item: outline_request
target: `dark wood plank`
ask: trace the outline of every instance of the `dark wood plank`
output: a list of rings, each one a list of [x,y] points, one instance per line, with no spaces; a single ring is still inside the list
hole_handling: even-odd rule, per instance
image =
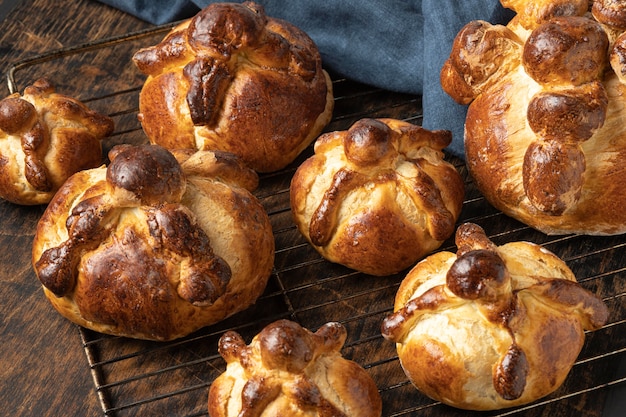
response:
[[[43,211],[43,207],[21,207],[0,200],[0,292],[2,299],[0,306],[0,405],[2,415],[21,416],[72,416],[81,417],[103,415],[99,402],[77,328],[55,312],[45,298],[30,263],[30,249],[36,222]],[[57,49],[139,30],[150,25],[122,12],[92,0],[73,1],[22,0],[2,9],[6,14],[0,24],[0,71],[4,74],[15,62]],[[88,85],[88,81],[73,74],[67,74],[75,83]],[[0,89],[0,96],[4,97],[9,93],[3,78]]]

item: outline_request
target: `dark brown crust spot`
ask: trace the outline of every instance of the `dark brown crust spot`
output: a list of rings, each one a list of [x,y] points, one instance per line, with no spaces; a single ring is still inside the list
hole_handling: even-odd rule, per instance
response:
[[[465,25],[456,36],[452,48],[449,59],[445,62],[440,75],[440,80],[443,88],[458,104],[469,104],[481,91],[484,85],[495,81],[495,74],[505,68],[517,65],[519,61],[515,59],[510,62],[506,61],[517,55],[517,50],[521,48],[520,41],[514,33],[506,27],[498,25],[493,25],[485,21],[475,20]]]
[[[448,271],[446,275],[446,284],[451,291],[459,297],[470,300],[475,300],[481,298],[487,300],[496,300],[499,295],[501,287],[507,282],[510,277],[504,263],[498,254],[494,251],[483,249],[477,249],[465,253],[457,258]]]
[[[584,181],[584,174],[586,167],[586,163],[584,154],[578,145],[563,144],[557,141],[535,141],[528,147],[524,157],[523,168],[523,184],[526,195],[535,208],[549,215],[561,215],[569,208],[575,206],[581,195]]]
[[[43,153],[47,150],[48,140],[48,133],[39,122],[36,122],[29,131],[25,132],[21,137],[22,149],[25,155],[24,161],[25,165],[24,176],[34,189],[44,192],[52,191],[53,185],[49,175],[48,170],[43,160],[39,155]]]
[[[234,361],[240,361],[245,368],[248,361],[246,358],[249,353],[247,349],[247,346],[240,334],[234,331],[226,331],[220,338],[218,344],[218,351],[228,364]]]
[[[245,384],[242,390],[241,397],[241,411],[237,417],[260,417],[265,409],[282,391],[282,387],[279,381],[266,379],[260,376],[252,376]]]
[[[344,138],[344,148],[346,156],[351,162],[359,166],[364,167],[370,166],[378,163],[393,149],[393,145],[390,143],[392,131],[386,124],[375,119],[361,119],[351,126]]]
[[[74,289],[77,272],[76,267],[84,250],[96,248],[105,231],[101,224],[109,210],[99,208],[101,198],[95,197],[83,201],[76,206],[66,220],[66,226],[69,236],[67,240],[59,246],[47,249],[35,263],[37,275],[42,284],[58,297],[66,295]]]
[[[530,128],[540,137],[547,140],[557,139],[561,141],[583,141],[589,139],[604,123],[609,100],[606,90],[600,82],[593,82],[580,87],[564,90],[542,92],[534,96],[529,103],[527,111],[527,118]]]
[[[457,246],[457,257],[462,256],[469,251],[479,249],[486,249],[494,251],[497,247],[487,236],[484,230],[477,224],[468,222],[460,225],[457,229],[455,237],[455,243]]]
[[[123,145],[113,148],[109,155],[111,162],[107,169],[107,181],[111,184],[129,191],[146,204],[150,204],[173,199],[181,195],[184,188],[184,175],[179,163],[169,151],[157,145],[144,145],[138,146]]]
[[[51,248],[45,251],[35,265],[38,277],[41,283],[57,297],[61,297],[71,292],[75,284],[75,267],[72,250],[70,245],[62,245],[60,246]]]
[[[529,363],[525,354],[519,346],[513,343],[497,365],[493,377],[493,386],[497,393],[505,400],[514,400],[519,398],[523,393],[526,386],[526,378],[530,369]]]
[[[177,289],[179,296],[192,304],[199,306],[210,305],[224,293],[232,275],[229,265],[221,258],[214,254],[208,237],[204,231],[192,221],[189,213],[180,209],[178,205],[165,205],[151,211],[148,217],[148,223],[151,236],[157,241],[160,246],[176,255],[189,259],[189,264],[181,275],[179,285]]]
[[[261,355],[263,362],[268,368],[275,369],[281,369],[291,372],[300,372],[314,359],[315,349],[315,341],[309,331],[294,322],[286,320],[282,320],[273,323],[264,328],[258,336],[260,344]]]
[[[208,57],[199,57],[187,64],[183,69],[183,74],[189,83],[189,88],[186,98],[193,124],[197,126],[214,126],[219,119],[220,109],[232,78],[232,74],[227,64],[218,61]]]
[[[221,54],[224,58],[228,58],[238,49],[245,45],[254,45],[259,39],[267,23],[267,18],[262,7],[251,2],[247,2],[243,4],[225,4],[217,3],[203,9],[191,20],[188,31],[188,38],[190,45],[196,49],[208,49]]]
[[[315,337],[318,338],[318,350],[321,352],[336,352],[340,351],[344,344],[347,336],[347,330],[343,325],[337,322],[327,322],[315,332]]]
[[[18,97],[10,96],[0,101],[0,129],[8,134],[14,134],[27,127],[31,126],[37,116],[36,108],[29,102]]]
[[[132,228],[127,228],[115,245],[102,245],[83,264],[83,278],[77,284],[77,288],[74,294],[75,301],[84,319],[121,328],[128,334],[145,334],[155,339],[170,339],[174,330],[171,306],[174,300],[170,282],[163,278],[166,272],[164,262],[152,255],[152,250],[142,236]]]
[[[503,7],[511,9],[515,11],[522,26],[527,29],[532,29],[556,17],[573,16],[582,16],[586,14],[588,10],[590,1],[586,0],[554,0],[537,2],[536,1],[502,0]]]

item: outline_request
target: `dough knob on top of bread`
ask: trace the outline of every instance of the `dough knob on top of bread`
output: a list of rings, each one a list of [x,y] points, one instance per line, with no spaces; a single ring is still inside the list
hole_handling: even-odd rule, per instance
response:
[[[464,195],[464,184],[454,166],[443,159],[443,149],[450,143],[451,135],[449,131],[430,131],[409,123],[393,119],[361,119],[345,131],[330,132],[319,137],[315,144],[315,154],[298,168],[292,179],[290,193],[292,213],[299,230],[321,255],[329,260],[372,275],[390,275],[410,266],[420,258],[435,249],[454,232],[454,226],[460,212]]]
[[[527,242],[512,242],[498,247],[488,239],[481,227],[467,222],[459,227],[456,235],[457,253],[438,252],[421,261],[407,274],[396,294],[394,310],[382,323],[381,330],[385,338],[396,343],[401,365],[412,383],[425,394],[446,404],[463,409],[490,410],[516,406],[534,401],[556,390],[565,379],[582,348],[586,330],[596,330],[608,320],[608,309],[601,299],[578,284],[572,272],[562,260],[540,246]]]
[[[143,204],[157,204],[161,201],[180,201],[185,189],[185,178],[182,167],[172,153],[159,146],[146,146],[136,147],[128,145],[121,145],[112,149],[109,155],[111,161],[107,170],[107,181],[114,187],[123,189],[131,193]]]
[[[592,81],[581,86],[556,89],[540,92],[534,95],[530,101],[527,110],[527,116],[529,127],[541,138],[551,140],[558,140],[562,142],[578,143],[589,139],[605,122],[609,99],[605,88],[599,81]]]
[[[157,145],[119,145],[111,150],[109,166],[82,171],[69,178],[52,200],[39,222],[33,244],[33,266],[50,302],[63,316],[80,325],[104,333],[151,340],[172,340],[221,320],[248,307],[260,296],[270,275],[274,258],[274,240],[268,216],[259,202],[246,187],[257,185],[256,173],[227,153],[205,151],[172,153]]]
[[[88,108],[78,100],[55,92],[55,88],[49,80],[42,78],[25,88],[23,94],[15,93],[0,101],[0,197],[17,204],[32,205],[48,203],[54,194],[67,178],[78,171],[96,167],[102,163],[102,151],[101,140],[113,132],[114,124],[112,119]]]
[[[538,83],[554,87],[562,84],[577,86],[587,83],[600,80],[607,65],[608,36],[597,22],[586,17],[570,16],[556,18],[544,23],[533,30],[523,46],[522,62],[527,73]]]
[[[247,345],[241,336],[233,331],[226,332],[219,340],[219,352],[226,361],[226,371],[213,382],[209,391],[208,409],[211,417],[232,417],[246,415],[262,416],[293,415],[306,417],[331,416],[360,417],[379,417],[382,412],[382,402],[375,383],[366,371],[356,363],[341,357],[341,350],[348,334],[343,325],[332,322],[324,324],[314,333],[290,320],[279,320],[268,325]]]
[[[175,27],[159,44],[136,51],[133,59],[138,68],[148,76],[140,94],[140,122],[150,141],[170,149],[218,149],[234,153],[253,169],[260,172],[276,171],[288,165],[315,139],[330,120],[334,104],[331,79],[322,67],[319,51],[308,35],[288,22],[267,16],[261,6],[251,2],[239,3],[214,3],[201,10],[197,15]]]

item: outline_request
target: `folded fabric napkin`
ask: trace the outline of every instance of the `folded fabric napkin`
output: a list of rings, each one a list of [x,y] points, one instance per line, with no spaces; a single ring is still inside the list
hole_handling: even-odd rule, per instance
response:
[[[441,89],[439,78],[440,69],[448,56],[455,36],[462,27],[471,20],[481,19],[494,23],[506,23],[513,15],[511,11],[503,8],[498,0],[335,0],[255,0],[265,8],[267,15],[287,20],[306,32],[317,43],[325,67],[349,79],[394,91],[421,95],[423,108],[423,127],[430,129],[447,129],[453,132],[453,142],[447,150],[458,157],[463,157],[463,129],[467,107],[458,105]],[[212,0],[98,0],[155,24],[161,24],[191,17],[208,4],[216,2]]]

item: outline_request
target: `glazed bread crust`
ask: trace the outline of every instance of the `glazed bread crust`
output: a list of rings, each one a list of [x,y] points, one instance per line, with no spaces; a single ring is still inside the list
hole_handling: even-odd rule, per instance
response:
[[[17,204],[26,205],[46,204],[68,177],[81,170],[98,167],[102,162],[102,151],[101,140],[113,133],[114,125],[113,119],[92,110],[76,99],[56,92],[54,86],[46,79],[41,78],[24,89],[23,95],[16,93],[0,101],[0,197]]]
[[[355,362],[343,358],[340,352],[347,336],[346,329],[339,323],[327,323],[314,333],[289,320],[279,320],[268,325],[247,345],[238,333],[230,331],[222,336],[219,343],[219,351],[227,363],[226,371],[213,382],[209,390],[208,407],[210,417],[231,417],[250,415],[261,417],[282,416],[311,417],[379,417],[382,412],[382,400],[374,382],[367,372]]]
[[[410,123],[392,119],[362,119],[345,131],[330,132],[321,136],[315,143],[315,153],[298,168],[292,179],[290,193],[292,213],[299,230],[320,254],[326,259],[372,275],[390,275],[409,267],[423,256],[440,246],[442,242],[453,234],[456,220],[460,213],[464,196],[464,186],[460,175],[452,165],[443,159],[442,149],[449,144],[452,135],[447,131],[429,131]]]
[[[532,227],[549,234],[565,234],[570,233],[608,235],[626,233],[626,169],[622,161],[626,154],[626,130],[622,121],[624,117],[625,43],[620,15],[626,14],[626,5],[609,1],[594,1],[590,10],[587,2],[573,1],[502,1],[503,5],[513,8],[518,14],[507,26],[472,21],[458,33],[450,56],[441,73],[442,87],[459,103],[469,104],[465,128],[465,152],[468,169],[482,194],[498,209]],[[491,56],[498,56],[497,70],[488,71]]]
[[[111,165],[76,173],[63,185],[39,221],[33,245],[33,265],[48,299],[63,316],[80,325],[104,333],[151,340],[169,340],[181,337],[251,306],[262,293],[272,270],[274,257],[274,240],[269,219],[260,203],[250,192],[257,184],[257,175],[230,154],[204,151],[171,153],[158,145],[129,146],[121,145],[110,151]]]
[[[241,3],[217,3],[208,6],[191,19],[180,24],[157,45],[136,51],[133,59],[139,69],[148,75],[140,95],[140,121],[150,141],[170,149],[217,149],[231,152],[237,155],[251,168],[259,172],[276,171],[291,163],[320,133],[330,120],[334,104],[331,79],[322,68],[321,58],[315,44],[304,32],[287,22],[266,16],[262,7],[251,2]]]
[[[536,400],[556,390],[565,379],[582,348],[586,330],[598,329],[608,320],[608,309],[601,299],[578,284],[572,272],[562,260],[540,246],[527,242],[513,242],[498,246],[489,240],[479,226],[467,222],[459,227],[456,234],[457,252],[439,252],[428,257],[416,265],[403,280],[397,293],[393,312],[382,323],[382,333],[385,338],[395,342],[402,367],[413,384],[423,393],[434,399],[458,408],[474,410],[493,410],[525,404]]]

